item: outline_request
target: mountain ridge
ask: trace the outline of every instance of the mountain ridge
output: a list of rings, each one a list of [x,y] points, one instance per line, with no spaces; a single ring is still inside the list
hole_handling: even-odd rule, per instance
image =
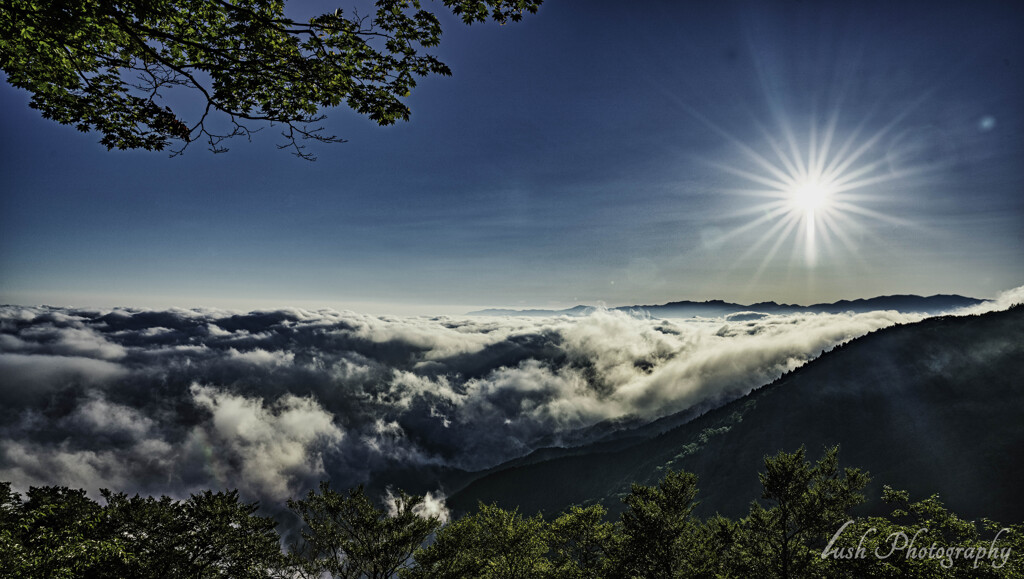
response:
[[[696,301],[686,300],[668,302],[664,304],[623,306],[607,309],[615,311],[642,312],[655,317],[718,317],[734,314],[751,313],[770,314],[863,312],[881,310],[895,310],[904,313],[921,313],[938,314],[983,303],[987,300],[953,294],[937,294],[930,296],[921,296],[913,294],[896,294],[808,305],[780,304],[773,301],[759,302],[747,305],[717,300]],[[580,304],[570,308],[558,310],[538,309],[513,309],[491,308],[469,312],[465,315],[484,316],[580,316],[587,315],[602,308]]]
[[[561,450],[547,449],[494,468],[448,498],[455,511],[468,511],[479,501],[520,508],[523,513],[555,513],[573,504],[603,503],[613,514],[622,507],[618,499],[633,483],[654,484],[668,468],[692,471],[700,476],[699,514],[744,515],[750,499],[760,495],[757,476],[764,456],[805,445],[812,459],[825,447],[840,443],[842,464],[866,469],[873,475],[865,510],[876,514],[885,511],[879,500],[883,483],[911,491],[914,496],[925,497],[937,492],[951,509],[970,517],[986,516],[1002,520],[1024,520],[1024,500],[1015,490],[1024,484],[1024,430],[1017,424],[1024,413],[1024,389],[1017,382],[1024,373],[1024,305],[1008,310],[973,316],[945,316],[879,330],[839,346],[819,358],[742,397],[651,438]]]

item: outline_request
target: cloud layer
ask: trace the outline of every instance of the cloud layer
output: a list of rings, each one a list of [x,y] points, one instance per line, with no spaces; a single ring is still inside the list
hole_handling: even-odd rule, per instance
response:
[[[8,306],[0,308],[0,478],[21,487],[55,484],[182,496],[201,488],[238,487],[248,496],[275,501],[302,493],[320,479],[330,478],[338,488],[367,482],[397,466],[484,469],[542,446],[584,440],[588,428],[610,421],[638,424],[689,408],[716,405],[747,393],[837,344],[882,327],[922,318],[893,312],[841,315],[806,315],[724,319],[658,320],[608,310],[577,318],[389,318],[347,312],[286,309],[242,314],[218,310],[108,311]]]

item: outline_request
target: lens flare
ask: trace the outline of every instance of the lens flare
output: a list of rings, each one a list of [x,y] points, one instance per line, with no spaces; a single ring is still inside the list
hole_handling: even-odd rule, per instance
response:
[[[859,241],[870,237],[863,223],[871,220],[910,226],[909,221],[871,209],[871,202],[891,199],[894,182],[918,176],[929,168],[923,166],[894,168],[891,162],[893,152],[885,146],[887,135],[897,123],[897,118],[867,138],[860,137],[864,123],[846,135],[839,135],[838,112],[827,120],[823,130],[812,122],[806,139],[800,140],[790,122],[780,122],[781,139],[760,125],[764,140],[760,145],[752,145],[738,140],[719,128],[707,123],[737,147],[746,161],[746,165],[729,165],[712,161],[705,162],[740,179],[748,186],[724,191],[755,199],[735,214],[752,214],[758,217],[720,236],[718,242],[762,228],[762,232],[737,261],[742,262],[760,252],[762,259],[754,277],[758,277],[788,242],[792,246],[793,258],[789,261],[811,268],[819,264],[819,257],[836,255],[841,244],[846,254],[862,262],[857,251]]]

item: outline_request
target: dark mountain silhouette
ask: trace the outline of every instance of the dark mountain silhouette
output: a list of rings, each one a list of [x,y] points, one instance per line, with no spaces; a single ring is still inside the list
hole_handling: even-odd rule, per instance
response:
[[[671,302],[659,305],[640,305],[611,308],[615,310],[640,313],[663,318],[694,317],[717,317],[733,315],[758,314],[824,313],[866,312],[881,310],[894,310],[906,313],[923,313],[936,314],[950,312],[959,308],[981,304],[984,300],[956,295],[936,295],[925,297],[914,295],[892,295],[866,299],[842,300],[832,303],[824,303],[805,306],[789,304],[779,304],[771,301],[745,305],[716,300],[700,302],[690,301]],[[579,305],[572,308],[560,310],[530,309],[525,310],[503,309],[488,309],[471,312],[467,315],[514,316],[582,316],[590,314],[598,308],[590,306]]]
[[[509,309],[493,308],[469,312],[465,315],[498,316],[537,316],[541,317],[554,316],[579,316],[586,315],[598,309],[592,306],[578,305],[571,308],[559,310],[537,309],[525,309],[521,310]]]
[[[539,511],[553,514],[573,504],[601,502],[616,515],[630,483],[655,484],[668,468],[689,470],[700,476],[699,515],[744,516],[752,499],[761,496],[757,473],[763,469],[763,457],[805,445],[813,458],[826,446],[841,444],[841,464],[866,469],[872,475],[865,512],[887,512],[878,500],[884,483],[922,498],[937,492],[951,510],[968,518],[989,517],[1002,521],[1024,521],[1024,422],[1024,305],[1007,310],[976,316],[930,318],[918,323],[886,328],[847,343],[750,394],[660,434],[638,431],[581,447],[542,450],[488,471],[449,498],[449,506],[462,513],[482,501],[528,513]]]

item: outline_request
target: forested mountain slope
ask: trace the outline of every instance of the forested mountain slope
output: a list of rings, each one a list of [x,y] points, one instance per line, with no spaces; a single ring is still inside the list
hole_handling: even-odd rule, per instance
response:
[[[1004,521],[1024,521],[1024,369],[1024,307],[1018,306],[1005,311],[975,316],[933,318],[921,322],[880,330],[837,348],[805,366],[752,393],[655,438],[612,450],[606,445],[574,450],[574,455],[498,470],[477,480],[450,498],[450,506],[464,512],[482,501],[527,512],[557,513],[571,504],[603,503],[616,514],[631,483],[653,484],[663,476],[665,468],[684,469],[699,475],[698,513],[741,517],[761,489],[756,473],[763,469],[763,457],[804,445],[815,456],[826,446],[840,444],[842,464],[869,470],[873,480],[867,491],[869,512],[885,512],[878,500],[883,484],[910,491],[914,497],[939,493],[949,508],[968,518],[987,516]]]

